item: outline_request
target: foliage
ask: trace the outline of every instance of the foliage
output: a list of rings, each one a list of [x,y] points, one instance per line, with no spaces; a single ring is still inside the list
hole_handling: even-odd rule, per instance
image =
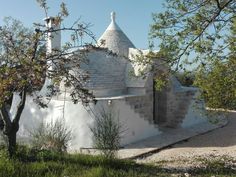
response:
[[[178,80],[181,84],[182,85],[188,87],[189,87],[193,86],[195,78],[195,72],[190,72],[184,71],[186,72],[176,72],[175,75]]]
[[[235,71],[236,65],[236,52],[235,48],[236,44],[236,19],[231,27],[231,33],[228,40],[232,42],[229,46],[229,50],[231,51],[231,55],[224,60],[217,58],[213,60],[208,66],[203,66],[205,65],[200,66],[198,72],[196,76],[195,85],[201,88],[203,97],[206,101],[208,107],[215,108],[231,109],[236,110],[236,69]]]
[[[210,68],[206,70],[206,68],[202,67],[200,69],[197,75],[196,76],[195,85],[197,85],[202,91],[202,95],[205,100],[208,107],[215,108],[231,109],[234,110],[236,109],[236,74],[235,70],[236,66],[236,58],[231,58],[230,60],[226,62],[222,62],[218,60],[215,60],[215,61]]]
[[[34,148],[43,150],[42,149],[54,151],[59,152],[66,152],[68,147],[68,145],[72,138],[72,133],[70,129],[65,126],[65,122],[61,120],[56,120],[55,122],[51,121],[50,123],[41,123],[41,124],[35,131],[31,133],[32,140],[32,144]]]
[[[230,0],[178,0],[174,1],[166,0],[164,6],[166,9],[163,13],[153,14],[153,23],[151,26],[150,36],[151,40],[151,47],[155,46],[156,39],[158,39],[160,51],[157,56],[161,57],[176,71],[180,69],[186,70],[191,65],[196,68],[197,72],[195,83],[195,85],[202,89],[202,95],[209,107],[216,108],[220,108],[235,109],[235,67],[236,37],[235,39],[236,31],[235,24],[236,20],[236,0]]]
[[[6,102],[11,98],[13,92],[22,92],[22,90],[26,89],[27,94],[32,94],[41,89],[46,77],[53,80],[53,86],[61,84],[62,78],[65,86],[69,86],[72,88],[71,95],[74,102],[77,102],[79,98],[84,102],[88,102],[92,95],[83,87],[83,83],[89,76],[81,73],[77,70],[73,69],[73,72],[69,71],[73,68],[67,67],[72,64],[75,68],[80,66],[81,62],[85,62],[85,51],[81,52],[72,52],[68,49],[78,46],[68,42],[62,49],[53,49],[52,53],[47,53],[45,48],[46,44],[45,37],[54,32],[53,29],[43,26],[43,29],[36,28],[35,32],[29,29],[25,28],[21,22],[10,18],[6,18],[5,23],[0,30],[0,46],[1,50],[0,57],[0,82],[1,80],[0,89],[0,103],[1,105]],[[67,30],[75,32],[77,35],[86,29],[86,27],[76,26],[78,27],[54,29],[57,30]],[[56,91],[54,87],[48,85],[49,91],[50,91],[47,96],[53,95]],[[37,100],[42,97],[38,94]],[[75,79],[75,75],[81,76]],[[40,26],[38,23],[36,27]],[[39,101],[38,103],[43,106]],[[53,67],[53,70],[49,69]]]
[[[233,41],[227,40],[228,36],[227,33],[232,23],[235,18],[236,0],[174,0],[176,1],[166,0],[164,7],[167,9],[161,13],[153,14],[153,23],[151,26],[150,36],[151,40],[151,47],[154,47],[156,39],[160,41],[160,51],[158,55],[163,56],[169,65],[177,67],[175,69],[184,68],[184,64],[208,63],[208,59],[213,59],[217,58],[222,59],[226,58],[230,55],[232,51],[227,50],[232,42]]]
[[[134,177],[157,177],[180,176],[185,176],[186,172],[181,170],[175,169],[170,169],[170,170],[156,166],[150,165],[141,165],[129,160],[107,159],[103,157],[99,156],[94,156],[78,154],[65,154],[57,153],[49,151],[36,151],[27,147],[20,147],[20,150],[17,151],[18,156],[12,159],[9,159],[5,150],[0,148],[0,177],[23,177],[32,177],[30,176],[39,177],[66,177],[64,176],[73,177]],[[215,159],[211,160],[207,159],[200,159],[205,165],[206,163],[206,168],[196,168],[187,172],[191,176],[196,176],[200,177],[217,175],[218,176],[235,176],[235,169],[231,168],[230,167],[231,162],[228,161]],[[28,153],[24,152],[27,151]]]
[[[18,156],[13,159],[9,159],[6,154],[4,150],[0,150],[0,177],[13,177],[11,176],[20,177],[24,176],[26,177],[31,176],[40,177],[44,176],[55,177],[62,177],[66,176],[71,177],[75,176],[80,177],[89,177],[87,176],[95,177],[93,176],[103,177],[108,176],[106,177],[119,176],[121,177],[126,176],[138,176],[142,177],[147,176],[156,176],[155,173],[157,173],[162,176],[165,176],[160,173],[156,167],[152,167],[140,165],[128,160],[107,159],[103,157],[99,156],[93,156],[78,154],[72,154],[74,155],[66,154],[61,154],[48,151],[46,156],[40,157],[39,153],[43,153],[40,151],[34,151],[24,146],[24,150],[18,153]],[[33,152],[35,158],[31,159],[28,157],[32,157],[32,153],[25,153],[25,150],[29,152]],[[24,159],[18,157],[25,156]],[[25,155],[28,154],[29,156]]]
[[[119,121],[119,116],[115,114],[113,110],[109,107],[106,111],[103,107],[100,111],[100,115],[96,116],[94,126],[90,128],[92,132],[93,136],[93,140],[94,146],[97,149],[101,150],[105,157],[110,158],[114,158],[115,156],[116,151],[118,151],[120,147],[121,136],[124,131],[122,126],[120,122]]]
[[[169,75],[170,77],[169,73],[165,72],[160,72],[157,74],[156,75],[154,79],[154,82],[155,90],[160,91],[161,91],[166,88],[167,88],[170,83],[170,82],[169,78],[170,79]]]

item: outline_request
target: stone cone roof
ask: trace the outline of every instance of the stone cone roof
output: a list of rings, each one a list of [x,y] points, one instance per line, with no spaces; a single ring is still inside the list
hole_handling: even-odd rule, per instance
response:
[[[120,56],[123,56],[128,57],[128,52],[129,48],[135,48],[135,47],[125,34],[116,23],[115,20],[115,12],[112,12],[111,15],[111,22],[109,26],[108,26],[106,30],[103,34],[99,39],[98,41],[98,45],[102,47],[107,48],[115,53]]]

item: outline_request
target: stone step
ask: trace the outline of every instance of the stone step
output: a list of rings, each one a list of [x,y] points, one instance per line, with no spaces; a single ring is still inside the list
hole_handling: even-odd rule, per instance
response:
[[[146,97],[141,97],[137,98],[126,98],[126,102],[134,112],[140,115],[140,117],[144,119],[144,120],[150,122],[148,123],[154,125],[154,121],[152,117],[152,114],[151,113],[153,112],[151,108],[149,109],[147,109],[149,103],[149,99]]]

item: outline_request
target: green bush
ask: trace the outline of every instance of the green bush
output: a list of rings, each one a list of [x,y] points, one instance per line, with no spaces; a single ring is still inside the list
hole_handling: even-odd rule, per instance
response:
[[[100,111],[100,114],[95,117],[95,123],[93,127],[90,127],[91,131],[93,135],[93,139],[94,147],[97,149],[101,150],[103,154],[106,158],[113,158],[116,156],[116,152],[119,150],[120,146],[121,136],[123,132],[123,128],[119,121],[119,116],[115,114],[113,110],[111,108],[107,110],[106,111],[103,107]]]
[[[55,122],[47,123],[46,124],[42,123],[34,132],[31,132],[32,142],[32,146],[37,149],[44,150],[42,149],[47,150],[59,152],[66,152],[67,150],[68,144],[71,140],[72,138],[72,134],[70,129],[66,127],[64,122],[61,120],[56,120]]]

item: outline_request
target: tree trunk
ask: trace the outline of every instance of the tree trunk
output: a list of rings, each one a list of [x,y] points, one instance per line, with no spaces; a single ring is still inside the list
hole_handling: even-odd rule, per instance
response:
[[[21,98],[21,100],[17,107],[16,113],[13,119],[11,121],[11,118],[9,114],[9,110],[7,110],[7,108],[5,104],[3,104],[0,108],[0,118],[3,122],[3,133],[7,136],[8,142],[8,149],[10,157],[11,157],[15,154],[16,150],[16,133],[18,132],[19,128],[19,123],[21,115],[25,105],[26,97],[26,88],[24,88],[22,92],[19,94]]]
[[[0,131],[2,131],[4,127],[4,123],[0,115]]]
[[[16,136],[17,130],[16,132],[13,128],[9,133],[8,135],[7,133],[8,145],[8,151],[11,158],[15,153],[16,151]]]

